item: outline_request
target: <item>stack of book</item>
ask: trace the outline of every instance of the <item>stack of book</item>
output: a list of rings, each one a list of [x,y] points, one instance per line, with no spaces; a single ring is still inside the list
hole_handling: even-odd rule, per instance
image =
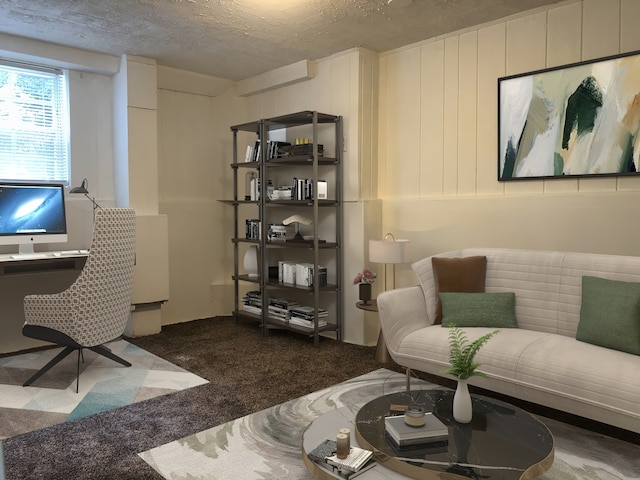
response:
[[[313,153],[313,143],[303,143],[305,144],[289,145],[282,145],[279,149],[280,156],[293,156],[306,155],[311,156]],[[317,144],[318,156],[323,156],[324,152],[323,148],[323,144]]]
[[[313,329],[314,325],[315,314],[314,307],[308,306],[299,306],[291,309],[291,316],[289,319],[289,323],[306,328]],[[328,311],[324,309],[318,308],[318,326],[323,327],[327,325],[326,317],[328,316]]]
[[[274,190],[271,196],[271,200],[292,200],[292,186],[282,186],[275,189]]]
[[[309,459],[316,463],[319,467],[331,477],[338,479],[346,479],[351,480],[368,470],[376,465],[372,452],[358,447],[351,446],[350,451],[347,457],[343,459],[339,459],[336,455],[336,442],[331,440],[326,440],[308,454]]]
[[[295,228],[293,224],[288,225],[278,224],[269,224],[268,235],[268,240],[273,242],[278,241],[285,241],[294,237],[295,235]]]
[[[249,291],[242,299],[243,307],[242,305],[242,310],[251,313],[258,315],[261,315],[262,305],[262,299],[260,291]]]
[[[268,313],[269,317],[278,320],[285,322],[288,322],[291,316],[292,309],[298,307],[299,307],[299,303],[293,300],[282,298],[272,298],[269,300]]]
[[[385,429],[388,437],[395,448],[412,447],[427,444],[432,444],[433,446],[448,445],[448,430],[447,426],[431,413],[425,413],[425,425],[417,427],[407,425],[404,420],[404,416],[394,416],[385,418]]]

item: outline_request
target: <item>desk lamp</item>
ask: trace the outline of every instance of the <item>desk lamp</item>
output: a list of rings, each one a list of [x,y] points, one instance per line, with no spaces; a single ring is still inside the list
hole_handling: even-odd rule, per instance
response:
[[[95,210],[102,207],[94,200],[96,199],[89,196],[88,185],[88,181],[85,177],[82,181],[80,186],[71,188],[69,192],[71,194],[84,194],[86,198],[87,198],[92,202],[93,206],[93,219],[95,223]]]
[[[410,262],[409,255],[409,251],[410,241],[403,239],[396,240],[392,233],[387,233],[382,240],[369,240],[369,262],[380,263],[384,264],[384,290],[387,291],[387,285],[386,264],[392,264],[393,270],[393,288],[395,288],[395,264],[406,263]]]

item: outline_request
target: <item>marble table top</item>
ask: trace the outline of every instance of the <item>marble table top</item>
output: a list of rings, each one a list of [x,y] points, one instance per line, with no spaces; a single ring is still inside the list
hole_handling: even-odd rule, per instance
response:
[[[312,450],[325,439],[334,437],[339,428],[350,428],[355,434],[351,444],[372,450],[380,464],[358,477],[364,480],[412,478],[416,479],[459,478],[526,480],[540,476],[552,465],[554,457],[554,440],[548,428],[539,420],[523,410],[504,402],[477,395],[472,395],[474,412],[473,420],[468,425],[453,421],[451,408],[453,392],[442,390],[422,390],[411,392],[396,392],[376,398],[365,404],[354,415],[353,409],[341,408],[324,415],[312,422],[303,435],[303,458],[308,469],[315,478],[333,478],[306,457],[306,453]],[[431,448],[420,446],[398,449],[385,437],[384,418],[389,415],[391,404],[402,405],[415,404],[423,406],[426,411],[431,411],[449,428],[449,445],[443,448]]]

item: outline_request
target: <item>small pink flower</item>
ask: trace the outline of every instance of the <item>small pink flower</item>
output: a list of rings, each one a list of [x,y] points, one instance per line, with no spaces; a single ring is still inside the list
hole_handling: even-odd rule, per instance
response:
[[[365,268],[362,272],[358,273],[354,279],[353,283],[354,285],[359,284],[373,284],[376,277],[376,275],[371,269]]]

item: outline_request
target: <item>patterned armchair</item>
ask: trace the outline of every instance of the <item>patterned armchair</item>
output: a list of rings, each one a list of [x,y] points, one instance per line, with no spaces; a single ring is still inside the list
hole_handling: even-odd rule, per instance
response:
[[[65,347],[60,353],[23,384],[27,387],[73,351],[78,350],[78,365],[76,379],[76,392],[79,387],[80,362],[82,350],[86,348],[128,367],[130,363],[112,353],[104,344],[120,337],[123,333],[130,314],[133,275],[135,260],[135,211],[128,208],[107,208],[96,211],[93,237],[89,255],[80,275],[68,289],[57,294],[31,295],[25,297],[24,302],[25,323],[22,331],[24,336],[54,343]]]

